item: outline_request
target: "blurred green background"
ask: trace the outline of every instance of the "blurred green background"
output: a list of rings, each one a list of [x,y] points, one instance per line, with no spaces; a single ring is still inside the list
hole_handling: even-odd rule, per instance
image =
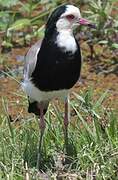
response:
[[[0,179],[14,180],[27,179],[25,180],[34,179],[50,179],[87,179],[102,179],[106,180],[114,179],[118,179],[118,100],[118,13],[118,0],[68,0],[70,1],[59,0],[0,0],[0,135],[1,139],[0,146]],[[64,163],[65,158],[63,136],[63,104],[57,100],[52,101],[45,118],[47,125],[43,145],[41,171],[39,172],[36,168],[37,146],[39,133],[37,118],[32,115],[27,113],[27,99],[21,88],[20,82],[23,80],[23,67],[24,61],[23,57],[31,46],[39,39],[43,38],[44,32],[45,24],[49,15],[56,7],[65,3],[74,5],[80,8],[82,16],[88,19],[96,25],[97,29],[92,29],[82,26],[75,30],[76,37],[80,44],[83,57],[83,64],[80,82],[78,82],[73,90],[75,93],[71,93],[70,103],[70,107],[71,120],[69,129],[70,155],[71,160],[69,164]]]

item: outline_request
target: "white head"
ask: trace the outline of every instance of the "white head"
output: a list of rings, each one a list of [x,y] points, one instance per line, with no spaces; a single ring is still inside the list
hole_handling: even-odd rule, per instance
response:
[[[87,25],[94,28],[96,27],[93,25],[87,20],[81,17],[80,11],[79,8],[76,7],[72,5],[63,5],[54,10],[49,18],[47,23],[46,26],[46,33],[52,34],[54,30],[57,30],[59,32],[65,30],[67,31],[68,30],[72,31],[74,26],[81,25]]]
[[[77,25],[78,21],[79,18],[80,20],[81,16],[80,12],[78,8],[72,5],[67,5],[66,7],[66,11],[61,15],[56,24],[57,31],[66,30],[72,30],[75,25]]]

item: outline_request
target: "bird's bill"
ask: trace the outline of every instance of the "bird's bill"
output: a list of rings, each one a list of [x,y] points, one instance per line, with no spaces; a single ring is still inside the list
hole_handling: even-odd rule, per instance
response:
[[[84,18],[80,18],[78,23],[81,25],[83,25],[88,26],[92,28],[96,28],[97,27],[86,19]]]

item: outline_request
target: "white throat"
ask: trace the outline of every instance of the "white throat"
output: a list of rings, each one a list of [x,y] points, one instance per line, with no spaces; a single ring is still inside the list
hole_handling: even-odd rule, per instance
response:
[[[71,52],[73,55],[75,53],[77,49],[77,45],[75,39],[71,30],[63,30],[59,31],[59,33],[57,37],[56,42],[57,46],[61,48],[63,50],[61,51],[68,52],[68,51]]]

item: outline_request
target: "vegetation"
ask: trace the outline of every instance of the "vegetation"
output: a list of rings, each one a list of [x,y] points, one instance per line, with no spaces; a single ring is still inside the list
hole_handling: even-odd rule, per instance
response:
[[[105,92],[95,103],[92,96],[93,93],[91,89],[84,94],[83,93],[79,96],[78,94],[74,93],[74,99],[70,103],[71,108],[74,112],[71,123],[69,129],[69,142],[70,162],[69,164],[65,163],[66,156],[63,151],[64,150],[62,116],[61,112],[57,109],[60,109],[52,104],[46,116],[47,127],[46,130],[43,143],[42,161],[41,168],[44,171],[48,172],[49,179],[64,176],[66,172],[70,173],[70,178],[72,175],[76,178],[77,176],[80,179],[88,179],[91,177],[99,179],[114,179],[118,176],[117,172],[118,164],[117,165],[118,160],[117,155],[118,157],[118,124],[115,112],[104,107],[102,104],[109,92]],[[41,179],[41,174],[37,172],[36,168],[37,148],[39,133],[38,125],[38,121],[35,117],[27,119],[23,119],[17,123],[15,122],[11,123],[7,110],[8,109],[7,104],[3,98],[3,104],[5,113],[2,117],[1,124],[1,130],[0,134],[1,138],[1,164],[0,164],[2,171],[0,175],[1,179],[22,179],[26,174],[32,179]],[[43,175],[42,179],[45,179],[45,176]]]
[[[16,60],[17,56],[26,52],[30,45],[43,36],[44,24],[48,16],[53,9],[63,3],[69,2],[65,0],[56,0],[52,1],[48,0],[0,0],[0,35],[1,39],[0,70],[1,93],[0,114],[0,135],[1,139],[0,144],[0,179],[12,180],[33,179],[39,180],[52,179],[78,179],[82,180],[87,179],[102,179],[107,180],[118,179],[118,132],[117,105],[116,98],[118,97],[117,90],[117,78],[118,32],[117,0],[100,0],[68,1],[80,7],[83,16],[86,17],[96,24],[97,30],[92,30],[81,27],[76,31],[76,35],[79,40],[85,60],[83,67],[82,78],[82,84],[75,88],[75,93],[71,93],[70,104],[71,121],[69,127],[69,156],[67,157],[64,151],[63,124],[63,106],[56,99],[52,102],[46,115],[46,123],[47,125],[44,137],[40,172],[36,168],[37,150],[38,140],[40,133],[38,125],[38,119],[32,115],[26,113],[27,101],[25,96],[19,88],[19,84],[21,80],[23,63],[21,57]]]

